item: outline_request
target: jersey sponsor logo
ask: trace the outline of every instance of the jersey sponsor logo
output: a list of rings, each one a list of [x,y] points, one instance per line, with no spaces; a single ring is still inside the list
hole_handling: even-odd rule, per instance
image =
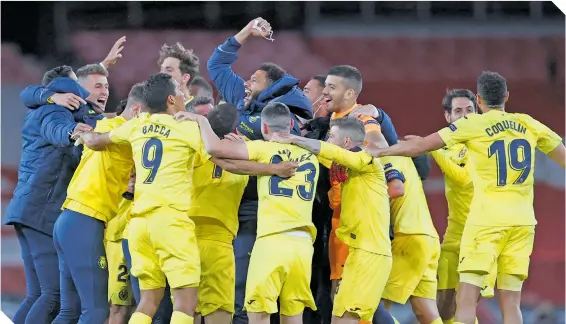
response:
[[[254,123],[261,117],[257,116],[251,116],[253,117],[249,117],[249,121],[252,123]]]
[[[384,166],[384,170],[385,170],[392,167],[392,163],[386,163]]]
[[[448,126],[450,130],[454,132],[455,130],[456,132],[457,128],[454,124],[451,124]]]
[[[458,157],[461,159],[463,159],[465,156],[467,152],[467,149],[464,147],[459,153]]]
[[[108,264],[107,265],[107,260],[105,256],[100,256],[98,262],[98,266],[102,269],[106,269]]]

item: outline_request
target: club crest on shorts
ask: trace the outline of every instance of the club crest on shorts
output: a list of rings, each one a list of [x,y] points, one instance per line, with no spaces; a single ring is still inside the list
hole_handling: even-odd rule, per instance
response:
[[[105,256],[100,256],[98,262],[98,266],[102,269],[106,269],[108,264],[107,265],[107,260]]]
[[[467,148],[465,146],[459,153],[458,157],[461,159],[463,159],[465,156],[467,152]]]
[[[121,301],[126,301],[128,299],[129,295],[127,288],[122,288],[119,293],[118,296]]]

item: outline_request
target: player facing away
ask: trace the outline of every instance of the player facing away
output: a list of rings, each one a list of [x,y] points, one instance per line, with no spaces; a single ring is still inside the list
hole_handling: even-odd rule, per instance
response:
[[[411,158],[403,157],[382,157],[386,177],[388,182],[403,181],[403,194],[396,198],[392,198],[390,204],[391,219],[393,223],[394,238],[392,244],[393,263],[390,275],[382,297],[387,308],[390,309],[391,302],[404,304],[409,301],[416,316],[420,323],[442,324],[436,303],[437,278],[436,278],[440,249],[439,237],[433,223],[420,177]]]
[[[440,258],[438,264],[438,270],[437,303],[440,315],[445,324],[453,324],[456,305],[456,290],[459,280],[457,269],[459,262],[459,255],[461,239],[469,212],[474,190],[470,172],[473,168],[473,164],[469,156],[468,151],[464,144],[458,144],[450,147],[445,147],[430,153],[443,173],[445,182],[445,194],[448,207],[448,223],[441,246]],[[442,101],[446,122],[450,124],[469,114],[476,113],[477,109],[477,98],[472,91],[465,89],[452,89],[447,92]],[[494,296],[494,287],[497,274],[495,263],[494,268],[488,276],[481,292],[482,297],[490,298]]]
[[[198,299],[196,314],[204,316],[206,324],[230,324],[234,311],[235,289],[235,257],[232,243],[238,231],[238,210],[243,193],[248,181],[247,174],[252,175],[278,176],[287,177],[294,175],[297,164],[293,162],[275,164],[241,160],[227,160],[215,158],[204,159],[198,154],[193,163],[194,170],[192,178],[193,190],[189,215],[195,224],[195,229],[201,264],[201,282],[199,286]],[[229,104],[219,104],[208,113],[207,118],[215,134],[220,138],[229,138],[236,127],[238,120],[238,111],[235,105]],[[200,323],[199,318],[195,317],[196,322]]]
[[[380,149],[372,145],[366,148],[373,156],[386,156],[391,155],[412,156],[460,143],[465,144],[474,163],[475,170],[472,174],[474,194],[462,238],[458,271],[460,275],[456,300],[457,306],[454,323],[472,324],[475,320],[477,301],[486,278],[495,263],[497,264],[497,285],[504,324],[521,323],[520,301],[522,286],[528,275],[528,268],[533,246],[536,221],[533,206],[535,152],[537,148],[565,168],[565,148],[559,135],[527,114],[507,113],[504,108],[509,96],[505,79],[495,72],[483,72],[478,79],[478,102],[483,114],[472,114],[460,119],[441,130],[422,139],[416,138],[385,149]]]
[[[190,206],[192,165],[196,152],[205,158],[208,154],[203,148],[197,123],[178,124],[172,115],[185,109],[183,94],[178,83],[166,74],[160,73],[150,77],[144,84],[144,101],[147,107],[141,115],[109,133],[86,133],[81,137],[88,147],[99,149],[111,144],[131,144],[136,173],[134,204],[128,228],[129,247],[132,260],[132,274],[140,280],[141,300],[128,323],[135,324],[149,324],[163,296],[167,278],[174,298],[174,310],[171,320],[172,324],[193,324],[195,307],[197,303],[197,289],[200,279],[200,263],[193,222],[188,216]]]
[[[112,144],[99,151],[85,148],[79,165],[67,189],[67,197],[62,207],[63,211],[55,223],[53,235],[59,261],[61,292],[61,311],[52,323],[103,323],[109,315],[108,306],[108,264],[105,251],[104,238],[106,224],[116,216],[121,195],[127,188],[131,170],[133,165],[130,145]],[[130,93],[129,104],[121,115],[115,118],[99,120],[94,131],[107,132],[119,127],[139,113],[140,105],[134,105],[141,95],[142,85],[135,85]]]
[[[197,119],[205,147],[212,156],[277,164],[286,161],[293,161],[298,163],[296,174],[288,179],[277,176],[258,176],[258,194],[259,198],[257,239],[252,250],[246,286],[245,307],[251,324],[268,324],[271,314],[277,313],[277,302],[279,298],[281,319],[282,323],[302,323],[302,314],[305,306],[317,310],[310,289],[311,268],[313,252],[313,241],[316,236],[316,229],[312,221],[312,206],[318,178],[319,163],[315,155],[294,145],[270,142],[272,134],[279,132],[290,133],[293,125],[288,107],[281,103],[270,103],[262,109],[261,118],[263,136],[266,140],[229,142],[219,140],[210,127],[206,119],[190,113],[181,113],[179,117]]]
[[[356,323],[360,321],[371,321],[380,301],[392,267],[391,246],[389,235],[390,216],[389,199],[383,166],[379,160],[360,150],[366,136],[363,122],[353,116],[332,120],[328,143],[316,140],[283,134],[277,134],[274,140],[297,145],[317,155],[322,164],[330,165],[333,161],[348,168],[348,179],[341,185],[342,211],[336,235],[349,247],[349,251],[334,301],[332,323]]]

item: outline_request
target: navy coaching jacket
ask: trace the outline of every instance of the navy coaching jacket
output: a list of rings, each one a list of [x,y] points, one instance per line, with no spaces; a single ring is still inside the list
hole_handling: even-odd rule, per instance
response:
[[[29,110],[25,118],[22,130],[22,153],[18,173],[18,182],[11,200],[6,211],[4,224],[8,225],[18,223],[52,236],[54,223],[61,212],[61,207],[66,197],[66,190],[80,159],[69,135],[77,125],[74,115],[68,109],[54,104],[45,104],[36,109]],[[56,78],[46,88],[58,92],[73,93],[85,99],[89,93],[75,81],[69,78]],[[49,96],[44,91],[36,91],[39,101],[46,101]],[[80,107],[77,116],[87,113],[90,108],[86,105]]]
[[[240,112],[239,117],[238,131],[251,140],[263,139],[261,132],[261,110],[270,102],[280,102],[288,106],[292,113],[292,118],[294,122],[293,134],[300,135],[300,129],[296,115],[306,119],[311,119],[313,115],[312,105],[305,96],[299,86],[299,80],[288,74],[287,74],[261,92],[258,98],[251,101],[247,110],[244,103],[245,94],[244,79],[234,73],[231,67],[238,57],[237,52],[241,46],[234,37],[230,37],[224,43],[217,47],[210,58],[207,63],[207,68],[214,85],[218,90],[225,101],[228,103],[236,105]]]

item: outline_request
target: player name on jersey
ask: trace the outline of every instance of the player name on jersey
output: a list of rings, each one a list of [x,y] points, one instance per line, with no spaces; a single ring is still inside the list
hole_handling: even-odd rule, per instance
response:
[[[155,133],[163,136],[166,138],[170,137],[169,136],[171,131],[168,127],[161,125],[153,124],[149,124],[151,125],[143,125],[142,130],[143,134],[151,133]]]
[[[486,128],[485,130],[488,136],[493,136],[501,132],[508,130],[513,130],[523,134],[526,134],[527,128],[523,125],[522,124],[515,121],[509,120],[503,120],[505,121],[498,122],[494,125],[491,126],[491,128]]]
[[[281,150],[277,152],[279,153],[277,154],[287,156],[289,160],[290,161],[298,163],[305,161],[310,161],[310,160],[313,155],[312,153],[309,153],[301,155],[300,157],[294,158],[291,156],[291,152],[288,150]]]

